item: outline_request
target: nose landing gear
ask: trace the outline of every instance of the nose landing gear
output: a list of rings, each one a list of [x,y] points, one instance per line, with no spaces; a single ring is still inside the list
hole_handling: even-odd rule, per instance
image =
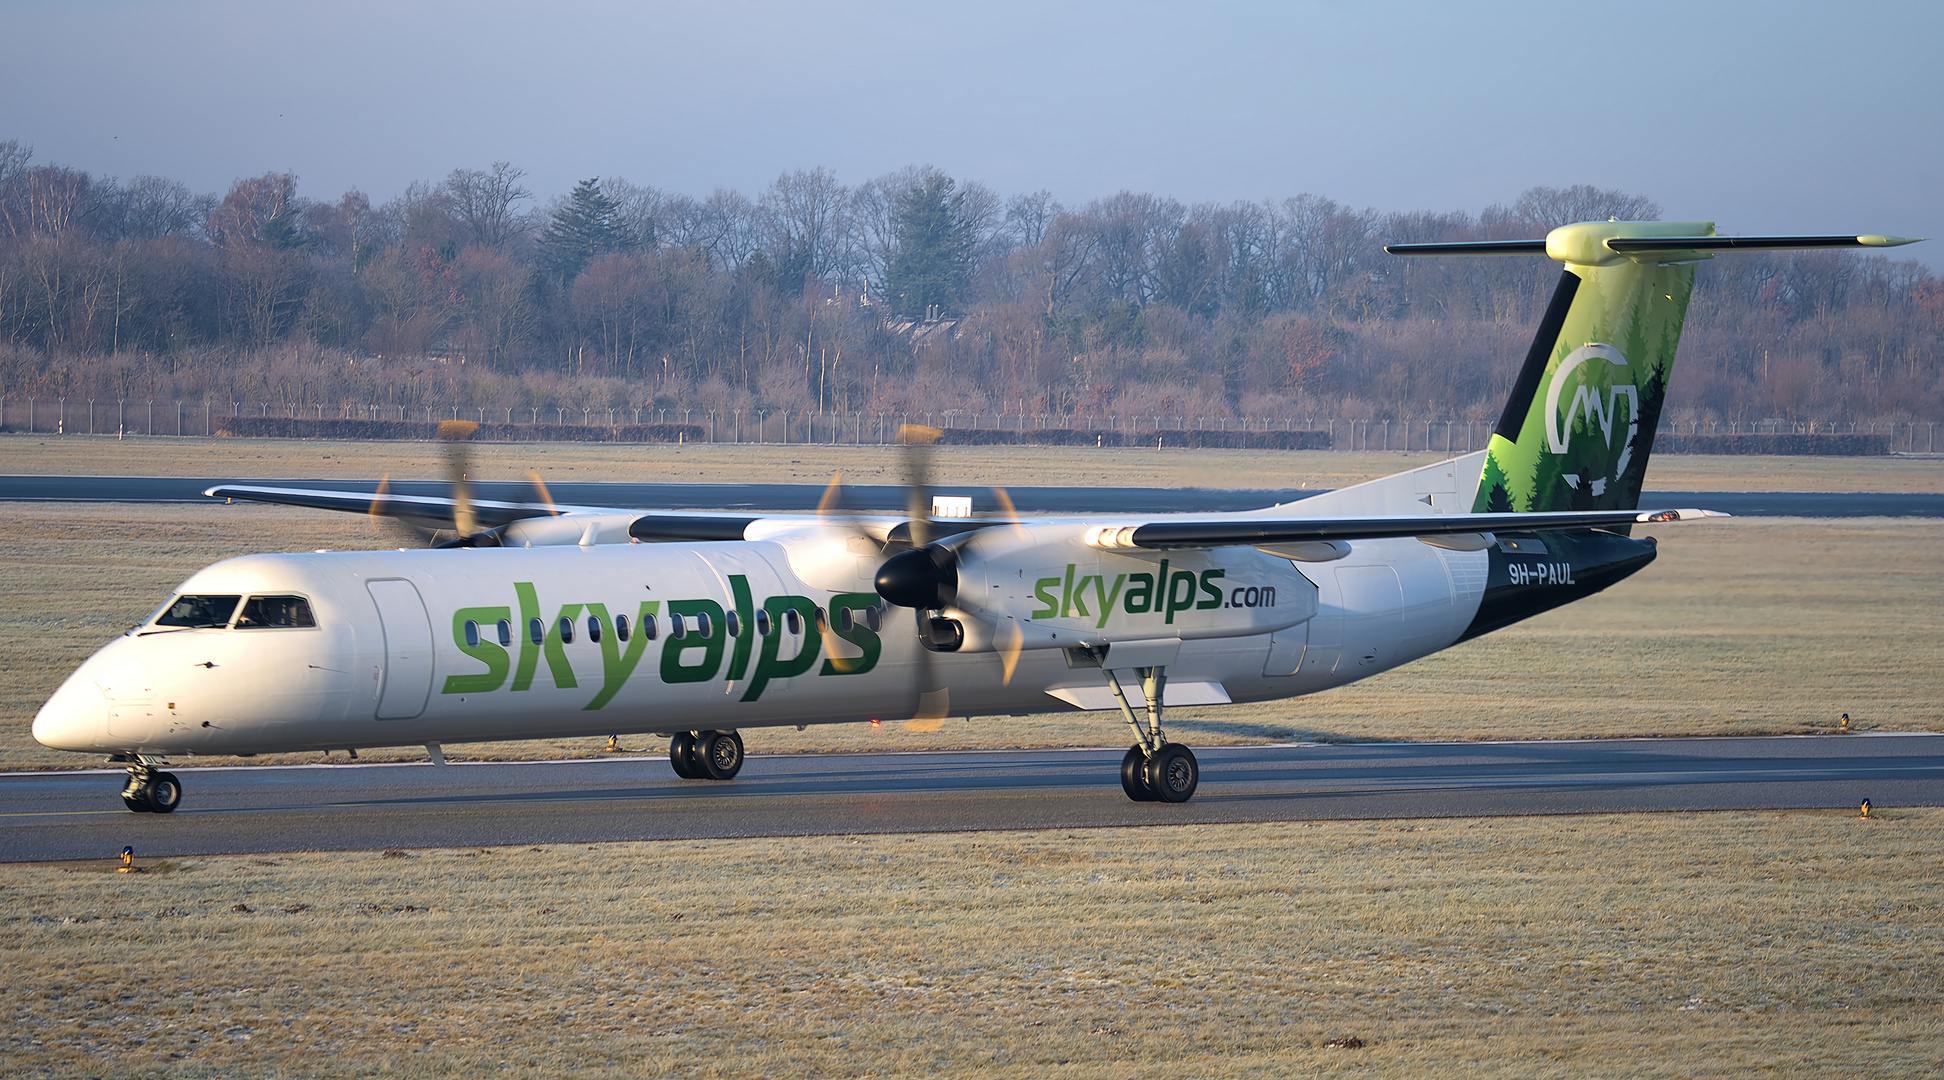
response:
[[[125,807],[134,813],[169,813],[174,811],[181,801],[182,790],[178,777],[157,767],[168,764],[165,760],[134,755],[127,769],[129,779],[121,794]]]

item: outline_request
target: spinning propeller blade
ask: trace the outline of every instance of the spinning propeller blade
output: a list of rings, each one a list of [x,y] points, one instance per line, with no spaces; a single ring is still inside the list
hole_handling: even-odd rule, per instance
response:
[[[469,460],[464,445],[477,433],[478,423],[466,421],[441,421],[438,430],[438,437],[445,445],[447,472],[454,504],[453,510],[454,526],[459,537],[471,536],[478,531],[478,519],[474,512],[467,479]]]

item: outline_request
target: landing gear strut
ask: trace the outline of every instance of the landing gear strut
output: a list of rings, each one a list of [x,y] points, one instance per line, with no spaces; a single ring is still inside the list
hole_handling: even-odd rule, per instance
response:
[[[125,806],[131,811],[141,813],[170,813],[179,805],[182,793],[180,782],[174,774],[157,768],[168,763],[164,759],[134,755],[127,769],[129,779],[121,794]]]
[[[693,732],[678,732],[671,739],[669,753],[671,766],[678,776],[687,779],[731,780],[737,775],[744,761],[744,745],[738,732],[705,730]]]
[[[1114,669],[1102,668],[1118,705],[1136,740],[1124,756],[1121,767],[1121,781],[1126,795],[1136,802],[1157,801],[1179,803],[1189,801],[1198,786],[1198,762],[1190,749],[1182,745],[1167,742],[1161,726],[1166,678],[1165,667],[1133,668],[1142,683],[1142,689],[1147,701],[1147,722],[1144,726],[1137,720]]]

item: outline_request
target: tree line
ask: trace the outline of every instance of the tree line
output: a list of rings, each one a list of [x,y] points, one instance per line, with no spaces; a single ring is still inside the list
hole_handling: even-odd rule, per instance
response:
[[[1401,260],[1382,253],[1384,243],[1534,237],[1569,221],[1658,218],[1650,199],[1588,186],[1532,189],[1480,212],[1379,212],[1317,196],[1196,206],[1131,191],[1069,207],[1045,191],[1007,196],[926,166],[849,185],[825,168],[788,172],[755,196],[722,188],[702,198],[600,176],[543,201],[511,163],[459,169],[377,205],[360,191],[308,198],[288,172],[240,179],[219,197],[155,175],[124,181],[34,159],[29,147],[0,141],[0,394],[274,401],[296,405],[750,409],[1118,415],[1410,417],[1495,415],[1558,275],[1548,259]],[[1847,253],[1781,253],[1729,257],[1702,266],[1669,408],[1673,420],[1932,419],[1944,412],[1936,355],[1944,327],[1944,287],[1921,263]]]

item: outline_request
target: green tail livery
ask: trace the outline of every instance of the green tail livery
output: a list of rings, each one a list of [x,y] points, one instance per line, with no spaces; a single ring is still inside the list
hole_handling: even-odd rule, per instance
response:
[[[1390,254],[1421,256],[1479,256],[1548,255],[1565,267],[1489,445],[1473,510],[1478,513],[1623,510],[1636,508],[1698,265],[1720,251],[1886,248],[1917,242],[1907,238],[1879,235],[1717,237],[1713,222],[1606,222],[1572,224],[1552,230],[1543,241],[1491,241],[1389,245]]]
[[[1577,224],[1554,230],[1546,239],[1547,252],[1567,265],[1501,421],[1491,438],[1474,511],[1478,513],[1635,508],[1691,294],[1699,253],[1649,252],[1639,256],[1617,254],[1603,245],[1608,238],[1687,237],[1713,235],[1713,223],[1612,223]]]

